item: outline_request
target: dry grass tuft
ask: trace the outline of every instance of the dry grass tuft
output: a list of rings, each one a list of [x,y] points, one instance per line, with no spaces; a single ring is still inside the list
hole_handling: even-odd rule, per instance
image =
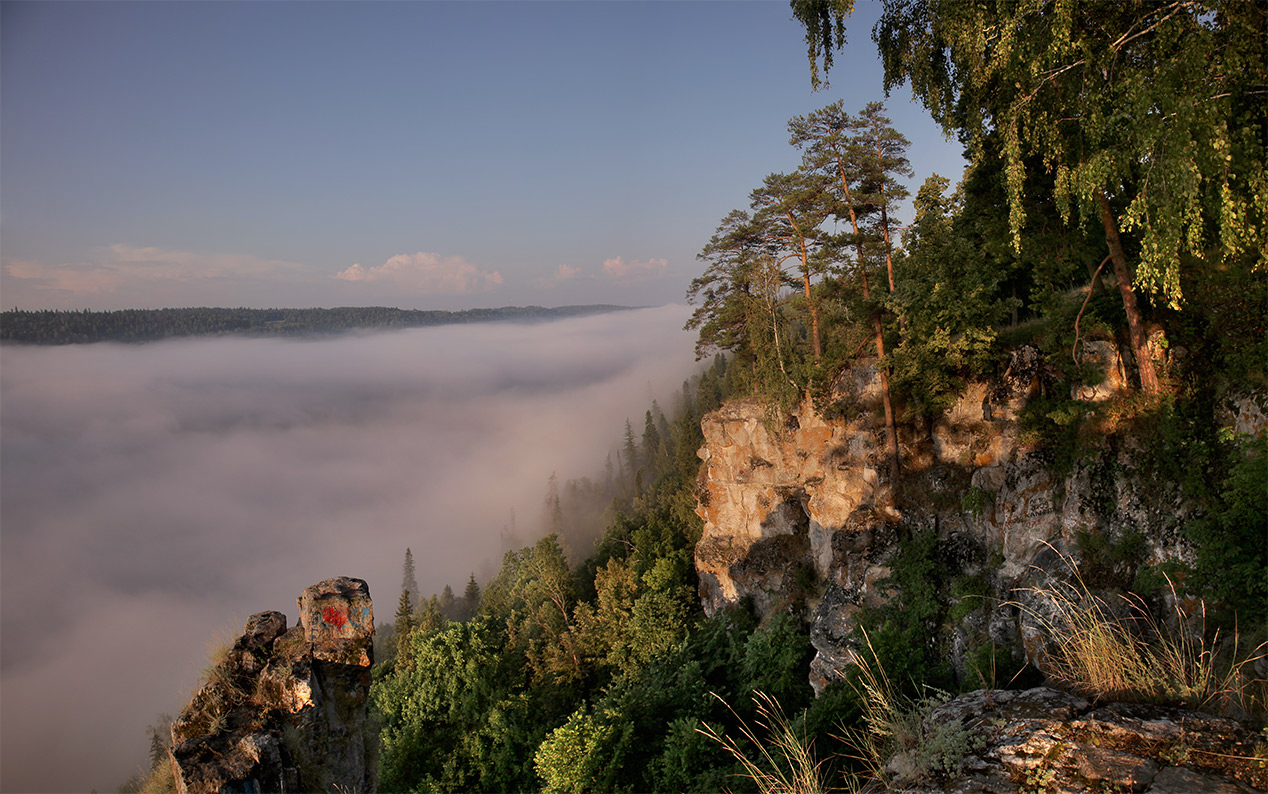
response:
[[[1264,657],[1268,644],[1262,644],[1246,655],[1240,651],[1237,633],[1222,642],[1218,630],[1208,642],[1205,630],[1206,604],[1199,600],[1187,610],[1168,577],[1176,628],[1156,618],[1145,601],[1132,593],[1108,601],[1090,591],[1067,557],[1061,557],[1075,574],[1071,583],[1027,590],[1052,606],[1049,614],[1021,604],[1016,605],[1034,618],[1049,641],[1041,667],[1055,682],[1082,695],[1103,700],[1167,704],[1237,716],[1264,714],[1266,681],[1252,677],[1254,662]]]
[[[914,700],[904,696],[895,688],[881,665],[868,635],[864,630],[863,636],[871,658],[856,654],[857,679],[851,682],[862,708],[862,728],[847,728],[838,737],[850,750],[850,757],[863,764],[866,778],[881,787],[902,786],[920,781],[931,781],[959,770],[964,758],[980,744],[966,727],[958,723],[930,725],[927,718],[932,710],[951,699],[947,693],[931,689],[926,696]]]
[[[758,731],[752,728],[719,696],[713,695],[736,717],[741,734],[758,750],[758,761],[752,760],[732,738],[718,733],[706,723],[696,731],[717,742],[741,764],[745,771],[743,776],[752,781],[762,794],[821,794],[826,791],[821,761],[815,759],[812,742],[792,728],[779,703],[773,698],[761,692],[755,692],[753,698],[759,717],[757,728],[767,736],[766,741],[759,739]]]

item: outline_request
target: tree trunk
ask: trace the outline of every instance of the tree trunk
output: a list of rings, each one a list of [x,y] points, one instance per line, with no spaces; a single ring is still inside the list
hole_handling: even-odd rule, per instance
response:
[[[877,366],[881,376],[882,398],[886,426],[887,444],[890,453],[891,493],[896,496],[900,471],[900,452],[897,440],[896,424],[892,404],[888,374],[884,366],[884,343],[882,322],[878,314],[874,314],[872,319],[878,359]],[[838,163],[840,176],[848,207],[850,220],[854,233],[859,262],[862,289],[865,300],[870,300],[870,290],[867,277],[862,238],[860,234],[851,194],[843,167]]]
[[[812,344],[812,352],[817,363],[821,358],[821,347],[818,310],[812,294],[812,289],[810,277],[809,255],[805,235],[801,233],[794,220],[790,210],[786,214],[791,227],[798,236],[801,251],[799,257],[802,264],[802,280],[811,318]]]
[[[883,236],[885,244],[889,293],[892,295],[896,290],[892,257],[892,246],[888,222],[885,193],[881,190],[881,216]],[[899,318],[901,338],[907,339],[907,325],[905,315],[900,313]]]
[[[1119,237],[1115,220],[1104,192],[1097,189],[1095,196],[1104,228],[1110,254],[1128,322],[1131,343],[1136,360],[1142,389],[1146,394],[1154,394],[1160,391],[1151,355],[1148,351],[1143,322],[1132,286],[1132,276]]]

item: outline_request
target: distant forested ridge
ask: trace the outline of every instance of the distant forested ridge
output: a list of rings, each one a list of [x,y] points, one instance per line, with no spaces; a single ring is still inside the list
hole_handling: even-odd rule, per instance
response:
[[[460,311],[412,310],[383,307],[352,307],[296,309],[192,308],[139,309],[112,311],[24,311],[16,309],[0,313],[0,341],[36,344],[69,344],[107,341],[142,342],[177,337],[212,335],[291,336],[369,329],[378,330],[490,321],[536,322],[611,312],[632,308],[613,305],[577,305],[552,308],[536,306],[468,309]]]

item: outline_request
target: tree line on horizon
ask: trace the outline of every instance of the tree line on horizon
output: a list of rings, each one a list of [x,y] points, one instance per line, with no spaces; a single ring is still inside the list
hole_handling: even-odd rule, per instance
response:
[[[386,330],[460,323],[505,321],[536,322],[625,310],[632,307],[597,304],[546,308],[541,306],[477,308],[456,311],[399,309],[387,307],[287,308],[263,309],[202,307],[104,311],[24,310],[14,309],[0,313],[0,342],[48,345],[75,344],[107,341],[137,343],[169,338],[210,335],[289,336],[338,333],[356,330]]]

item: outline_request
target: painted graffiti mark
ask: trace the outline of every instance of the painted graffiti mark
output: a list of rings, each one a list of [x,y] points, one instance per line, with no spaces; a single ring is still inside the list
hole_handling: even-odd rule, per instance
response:
[[[346,610],[332,606],[327,606],[322,609],[321,617],[324,623],[338,628],[342,628],[348,624],[348,616]]]

